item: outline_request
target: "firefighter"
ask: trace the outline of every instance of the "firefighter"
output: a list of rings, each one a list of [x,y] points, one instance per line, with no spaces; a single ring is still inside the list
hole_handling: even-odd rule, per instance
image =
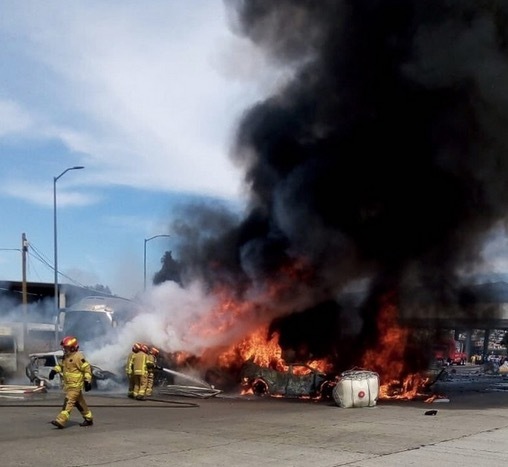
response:
[[[69,420],[72,409],[75,405],[85,420],[79,425],[84,427],[93,425],[93,416],[84,398],[82,391],[89,392],[92,387],[92,372],[90,364],[79,350],[79,346],[77,338],[73,336],[68,336],[63,338],[60,344],[62,346],[64,353],[62,361],[52,369],[49,375],[49,379],[53,380],[56,374],[60,374],[62,378],[65,397],[62,409],[55,419],[49,422],[60,429],[63,429]]]
[[[158,364],[157,358],[160,352],[156,347],[151,347],[149,350],[149,354],[147,360],[147,381],[146,396],[148,397],[152,395],[154,383],[155,375],[155,370],[158,370],[162,368]]]
[[[133,393],[133,397],[138,400],[146,400],[147,374],[147,361],[149,350],[148,346],[144,344],[141,345],[141,350],[134,354],[132,362],[133,374],[134,382]]]
[[[128,380],[128,398],[134,398],[134,382],[133,363],[134,355],[141,351],[142,344],[137,342],[133,344],[131,351],[128,356],[125,369]]]

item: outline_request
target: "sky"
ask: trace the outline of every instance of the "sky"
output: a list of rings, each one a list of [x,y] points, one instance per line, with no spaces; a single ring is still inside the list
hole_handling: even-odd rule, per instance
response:
[[[236,126],[244,110],[269,93],[281,75],[250,42],[233,32],[222,0],[151,1],[147,2],[130,1],[18,2],[0,0],[0,186],[1,225],[0,234],[0,279],[22,280],[21,238],[24,232],[28,240],[27,281],[54,282],[54,186],[56,186],[57,253],[60,282],[89,286],[107,285],[113,294],[130,298],[143,289],[145,240],[157,235],[171,235],[168,225],[177,203],[200,198],[241,208],[243,201],[241,170],[233,164],[230,154]],[[171,249],[171,237],[158,237],[146,242],[146,266],[148,279],[159,270],[163,253]],[[54,182],[67,168],[84,165],[85,169],[68,171]]]

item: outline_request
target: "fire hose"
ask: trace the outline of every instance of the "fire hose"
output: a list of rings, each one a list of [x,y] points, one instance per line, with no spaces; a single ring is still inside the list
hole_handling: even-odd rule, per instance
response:
[[[91,408],[96,408],[100,407],[109,408],[162,408],[160,407],[169,408],[198,408],[201,406],[196,403],[186,401],[186,402],[181,401],[147,398],[146,401],[138,404],[133,403],[129,404],[113,404],[88,402],[87,405]],[[24,399],[25,403],[18,402],[2,401],[0,397],[0,407],[35,407],[39,408],[44,407],[62,407],[62,401],[49,402],[33,403]],[[157,404],[148,404],[145,402],[153,402]]]
[[[55,399],[54,402],[44,402],[34,403],[34,398],[46,398],[47,394],[47,389],[43,386],[39,386],[35,387],[31,386],[13,385],[0,385],[0,407],[57,407],[61,406],[61,401]],[[118,408],[141,407],[150,408],[157,407],[161,407],[160,403],[165,404],[165,407],[183,407],[188,408],[199,407],[199,404],[186,401],[187,402],[178,401],[170,399],[160,399],[149,397],[145,402],[137,404],[133,403],[112,405],[111,403],[105,404],[106,403],[87,404],[91,407],[120,407]],[[153,402],[158,404],[146,404],[146,402]],[[108,396],[113,399],[118,397]],[[23,400],[23,403],[13,401],[18,401]]]
[[[175,376],[195,382],[198,386],[190,386],[169,384],[163,387],[158,387],[157,392],[162,395],[168,395],[199,398],[207,398],[215,396],[223,392],[215,388],[204,381],[194,377],[166,368],[156,367],[157,370],[163,371]],[[46,393],[44,386],[35,387],[15,385],[0,386],[0,406],[10,406],[51,407],[60,406],[62,402],[54,403],[41,403],[39,404],[27,403],[26,396],[39,396]],[[167,406],[173,403],[172,407],[199,407],[198,403],[186,402],[148,397],[145,401],[165,404]],[[133,407],[160,407],[160,405],[147,405],[146,403],[136,404],[124,404],[114,405],[114,407],[126,408]],[[6,399],[22,399],[26,402],[21,404],[10,403]],[[90,407],[111,407],[111,404],[89,404]],[[19,394],[20,396],[14,395]]]

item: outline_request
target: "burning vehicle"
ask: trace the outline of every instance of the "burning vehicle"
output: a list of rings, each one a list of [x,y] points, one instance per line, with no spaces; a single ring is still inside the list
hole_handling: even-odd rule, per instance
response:
[[[63,349],[51,352],[33,353],[29,355],[29,361],[25,368],[25,373],[31,384],[38,386],[42,384],[49,388],[57,388],[61,387],[61,377],[58,373],[53,380],[49,380],[49,373],[59,362],[63,357]],[[116,384],[121,382],[121,378],[113,372],[104,370],[98,366],[92,365],[92,386],[95,390],[104,384],[111,382]]]
[[[251,393],[260,396],[275,396],[293,398],[330,399],[335,382],[335,377],[322,372],[305,363],[297,363],[289,364],[286,370],[282,371],[257,365],[252,361],[248,361],[243,367],[241,371],[241,375],[243,394],[247,394]]]
[[[178,264],[178,287],[168,287],[167,308],[183,311],[168,313],[160,329],[175,327],[165,340],[177,340],[178,350],[199,353],[201,368],[217,368],[216,375],[237,374],[242,365],[253,357],[257,367],[249,379],[257,391],[289,392],[284,381],[273,388],[268,380],[280,381],[270,370],[286,348],[296,349],[300,363],[319,359],[332,365],[332,374],[356,367],[375,371],[380,377],[380,398],[414,399],[427,387],[430,348],[412,327],[400,325],[404,308],[421,308],[421,324],[436,329],[445,309],[451,308],[450,326],[457,326],[455,309],[462,309],[468,322],[480,322],[476,304],[469,306],[461,301],[460,286],[489,259],[482,256],[486,243],[499,231],[504,239],[508,201],[508,173],[506,84],[508,80],[506,52],[508,10],[501,1],[484,2],[372,1],[324,0],[320,2],[232,0],[234,29],[267,53],[271,63],[281,64],[281,78],[270,94],[242,114],[231,150],[237,165],[244,170],[245,205],[240,210],[221,203],[195,202],[175,207],[169,227]],[[164,261],[153,283],[176,282],[172,261]],[[339,297],[361,288],[362,298],[354,309],[340,303]],[[403,291],[417,287],[424,299],[421,303]],[[194,292],[176,305],[182,288]],[[318,384],[309,381],[308,392],[318,391]],[[270,336],[278,335],[277,347]]]

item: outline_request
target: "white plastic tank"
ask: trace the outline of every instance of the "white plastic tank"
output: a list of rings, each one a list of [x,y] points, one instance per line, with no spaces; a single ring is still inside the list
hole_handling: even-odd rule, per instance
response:
[[[364,370],[352,370],[341,373],[336,385],[333,390],[333,397],[337,405],[343,408],[348,408],[371,407],[376,405],[379,395],[379,375],[375,372]]]

